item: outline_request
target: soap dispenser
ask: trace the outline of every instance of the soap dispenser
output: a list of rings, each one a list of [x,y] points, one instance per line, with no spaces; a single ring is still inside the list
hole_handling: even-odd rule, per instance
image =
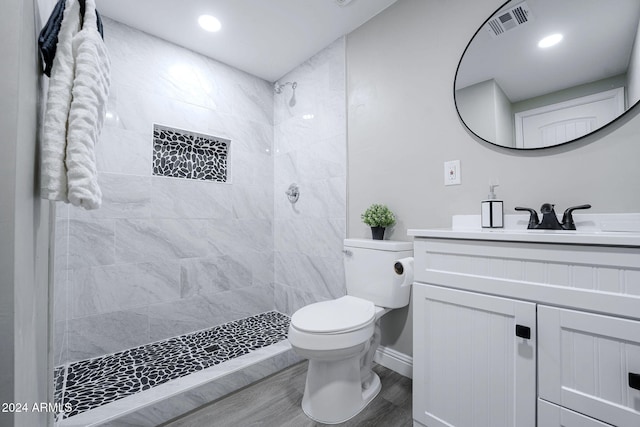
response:
[[[499,185],[497,184],[489,185],[490,191],[487,198],[481,202],[481,224],[483,228],[503,228],[503,201],[497,199],[494,189]]]

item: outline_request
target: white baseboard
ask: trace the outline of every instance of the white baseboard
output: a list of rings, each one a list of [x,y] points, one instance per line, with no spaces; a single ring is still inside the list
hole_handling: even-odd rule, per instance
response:
[[[375,354],[374,359],[375,362],[404,376],[412,379],[413,360],[412,357],[388,347],[379,346]]]

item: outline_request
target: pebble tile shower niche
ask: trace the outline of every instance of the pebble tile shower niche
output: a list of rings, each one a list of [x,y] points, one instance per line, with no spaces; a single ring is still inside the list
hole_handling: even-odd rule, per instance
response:
[[[246,355],[251,360],[251,353],[268,352],[270,347],[290,348],[286,340],[290,317],[277,311],[270,311],[203,330],[92,359],[79,361],[54,368],[55,404],[70,412],[57,414],[57,426],[94,425],[94,419],[89,421],[96,408],[100,410],[121,399],[135,398],[138,393],[145,392],[169,382],[233,361]],[[104,414],[110,412],[102,410],[95,425],[103,425]],[[286,356],[281,368],[290,365],[291,360]],[[269,367],[280,367],[272,360],[266,360]],[[134,421],[134,425],[144,425],[147,423]],[[247,372],[242,372],[241,376],[247,376]],[[114,426],[124,422],[120,420]]]
[[[219,182],[228,183],[228,165],[230,140],[222,138],[160,125],[154,123],[153,136],[153,175]]]

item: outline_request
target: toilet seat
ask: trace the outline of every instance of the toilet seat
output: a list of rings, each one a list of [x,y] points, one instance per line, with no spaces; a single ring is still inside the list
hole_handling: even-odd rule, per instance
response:
[[[374,320],[376,315],[376,308],[373,302],[348,295],[334,300],[320,302],[308,305],[295,312],[291,318],[291,325],[299,331],[312,334],[339,334],[357,330],[363,328]]]
[[[338,299],[311,304],[300,309],[292,315],[288,335],[288,339],[293,347],[298,348],[299,352],[307,350],[315,351],[320,350],[327,351],[359,347],[373,336],[377,311],[373,302],[352,296],[345,296]]]

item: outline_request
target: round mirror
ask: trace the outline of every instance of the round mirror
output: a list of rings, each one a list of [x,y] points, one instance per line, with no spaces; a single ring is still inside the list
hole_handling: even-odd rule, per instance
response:
[[[479,28],[465,50],[459,63],[454,84],[454,97],[459,116],[469,130],[487,142],[505,147],[521,149],[536,149],[567,143],[592,133],[612,122],[640,100],[640,41],[636,43],[640,13],[640,0],[513,0],[506,3]]]

